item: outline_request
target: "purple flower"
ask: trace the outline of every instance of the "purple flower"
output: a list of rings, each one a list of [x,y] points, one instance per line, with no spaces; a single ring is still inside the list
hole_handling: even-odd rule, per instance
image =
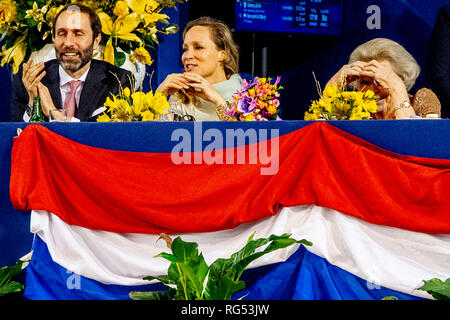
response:
[[[246,97],[238,101],[237,106],[237,111],[246,115],[252,112],[255,108],[258,105],[256,100],[252,98]]]

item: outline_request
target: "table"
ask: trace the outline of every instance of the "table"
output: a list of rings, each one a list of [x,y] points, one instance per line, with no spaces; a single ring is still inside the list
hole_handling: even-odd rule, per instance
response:
[[[309,125],[311,121],[274,121],[272,122],[192,122],[176,123],[158,122],[122,123],[45,123],[44,126],[61,135],[77,142],[91,146],[115,150],[143,152],[170,152],[176,143],[171,137],[174,131],[181,128],[192,134],[192,138],[197,134],[203,135],[208,129],[216,129],[225,134],[226,130],[273,129],[278,130],[280,136],[291,132]],[[380,120],[350,121],[327,121],[332,125],[380,147],[399,154],[440,159],[450,159],[450,120],[444,119],[436,120]],[[17,135],[17,129],[27,127],[26,123],[0,123],[0,157],[1,161],[0,172],[0,245],[1,249],[0,266],[13,264],[19,258],[30,250],[32,235],[29,231],[29,213],[15,210],[12,206],[9,197],[9,177],[11,166],[11,150],[13,143],[13,137]],[[192,144],[193,151],[203,148],[208,143],[203,136],[203,145]]]

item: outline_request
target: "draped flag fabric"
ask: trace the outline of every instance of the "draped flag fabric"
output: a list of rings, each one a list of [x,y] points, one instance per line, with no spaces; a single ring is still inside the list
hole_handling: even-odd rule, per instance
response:
[[[227,257],[244,246],[248,237],[255,232],[255,237],[266,237],[275,234],[291,233],[294,238],[310,240],[314,245],[306,248],[294,246],[265,255],[251,264],[246,276],[248,299],[381,299],[384,295],[407,299],[430,298],[427,293],[417,290],[425,280],[450,277],[450,199],[445,191],[450,189],[450,160],[433,159],[401,155],[385,150],[323,122],[316,122],[301,129],[252,144],[213,150],[192,150],[180,165],[173,152],[152,153],[109,150],[87,146],[61,136],[40,125],[29,125],[13,143],[10,190],[12,205],[19,210],[31,210],[31,232],[36,234],[32,262],[27,268],[26,298],[35,299],[126,299],[128,291],[137,289],[150,290],[161,288],[161,284],[145,281],[142,277],[167,273],[168,261],[153,256],[167,250],[163,241],[157,241],[160,232],[181,236],[184,240],[197,242],[208,264],[220,257]],[[268,161],[263,161],[261,149],[274,169],[267,174]],[[240,162],[239,154],[246,154],[246,163]]]

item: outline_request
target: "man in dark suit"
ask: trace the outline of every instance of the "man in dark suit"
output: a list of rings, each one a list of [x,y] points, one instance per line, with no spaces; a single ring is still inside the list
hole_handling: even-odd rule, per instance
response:
[[[134,78],[130,72],[112,65],[106,62],[92,59],[93,51],[97,49],[101,39],[101,23],[95,12],[88,7],[81,5],[68,5],[57,16],[54,26],[54,46],[57,59],[46,62],[33,64],[32,60],[24,63],[21,72],[15,75],[11,100],[11,121],[28,121],[33,98],[39,95],[44,116],[48,117],[50,111],[56,118],[64,116],[58,110],[65,109],[68,117],[81,121],[94,121],[99,114],[104,110],[103,105],[109,95],[118,93],[121,88],[129,87]]]
[[[446,118],[450,117],[450,5],[447,5],[440,8],[430,40],[430,62],[431,70],[432,88],[438,97],[441,103],[441,117]]]

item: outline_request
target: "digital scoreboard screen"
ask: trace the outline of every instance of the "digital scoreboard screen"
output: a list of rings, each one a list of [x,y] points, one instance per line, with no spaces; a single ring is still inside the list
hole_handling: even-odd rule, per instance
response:
[[[308,34],[341,35],[343,28],[343,0],[305,0],[301,1],[297,0],[236,0],[235,7],[235,27],[236,31],[269,32],[280,32],[287,33]]]

